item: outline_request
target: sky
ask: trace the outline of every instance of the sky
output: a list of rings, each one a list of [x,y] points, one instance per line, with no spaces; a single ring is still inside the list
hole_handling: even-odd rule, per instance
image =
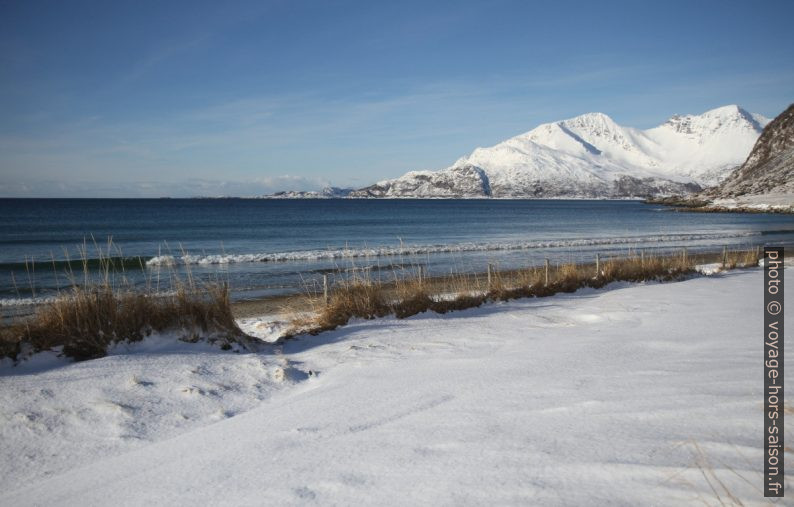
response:
[[[413,170],[445,168],[478,146],[489,146],[548,122],[599,110],[623,125],[649,129],[675,114],[698,113],[730,103],[773,118],[794,100],[794,39],[790,34],[794,1],[615,1],[363,2],[341,1],[68,1],[0,1],[0,197],[75,197],[248,196],[288,189],[311,190],[328,185],[360,187]]]

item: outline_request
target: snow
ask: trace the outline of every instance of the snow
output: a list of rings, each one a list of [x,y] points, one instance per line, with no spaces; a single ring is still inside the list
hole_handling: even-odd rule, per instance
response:
[[[287,358],[260,357],[254,354],[220,353],[217,348],[206,344],[187,344],[165,335],[131,346],[120,347],[105,358],[86,362],[71,364],[50,354],[40,354],[18,368],[3,364],[0,380],[0,455],[2,459],[2,487],[5,492],[24,481],[34,482],[77,466],[94,462],[100,457],[118,455],[146,444],[172,437],[251,409],[289,383],[292,369]]]
[[[580,177],[589,177],[593,172],[609,180],[616,178],[614,173],[627,173],[637,177],[660,177],[680,181],[694,181],[703,185],[715,184],[733,168],[744,161],[768,120],[762,125],[752,115],[735,105],[715,109],[699,115],[675,116],[662,125],[645,131],[621,126],[604,113],[590,113],[556,123],[546,124],[490,148],[479,148],[455,164],[470,163],[497,174],[510,168],[518,168],[532,173],[533,178],[548,178],[565,170]],[[545,154],[544,149],[554,151]]]
[[[243,332],[260,340],[269,343],[273,343],[279,340],[289,329],[289,323],[291,316],[283,314],[273,314],[268,316],[243,318],[237,320],[237,324]]]
[[[663,148],[664,164],[673,172],[690,177],[705,186],[715,185],[725,178],[734,168],[743,163],[752,149],[762,130],[770,120],[760,115],[752,114],[737,106],[733,105],[710,110],[699,116],[693,115],[677,116],[657,128],[644,131],[645,136]]]
[[[750,194],[732,198],[718,198],[711,201],[710,206],[718,208],[735,209],[743,209],[759,211],[781,211],[790,212],[794,211],[794,194],[777,192],[771,192],[764,194]]]
[[[117,350],[104,359],[74,364],[44,364],[22,371],[0,364],[0,505],[171,504],[434,504],[438,503],[568,505],[720,504],[704,476],[728,499],[722,485],[746,505],[761,505],[761,362],[762,297],[759,268],[664,284],[618,285],[548,298],[518,300],[445,315],[423,314],[404,320],[357,321],[336,331],[304,337],[254,353],[223,352],[208,346],[179,343],[168,337]]]
[[[660,126],[645,130],[621,126],[604,113],[589,113],[565,120],[541,125],[530,131],[487,148],[479,147],[467,156],[461,157],[451,167],[435,172],[410,172],[399,178],[377,183],[377,193],[388,197],[413,196],[486,196],[482,189],[489,188],[493,197],[596,197],[621,197],[612,184],[625,176],[642,179],[651,178],[653,185],[668,188],[661,193],[687,193],[681,184],[695,183],[705,187],[717,184],[735,168],[744,162],[769,119],[750,113],[735,105],[710,110],[700,115],[676,115]],[[486,181],[484,185],[473,185],[464,175],[455,173],[466,167],[482,170]],[[350,195],[367,195],[365,188]],[[647,193],[649,189],[637,189],[637,196]]]
[[[700,272],[701,274],[708,275],[713,275],[720,272],[722,269],[722,263],[709,263],[707,264],[699,265],[695,267],[696,271]]]

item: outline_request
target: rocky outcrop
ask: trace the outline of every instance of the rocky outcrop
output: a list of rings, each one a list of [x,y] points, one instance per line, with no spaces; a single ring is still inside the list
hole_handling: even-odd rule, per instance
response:
[[[456,198],[475,198],[490,197],[492,194],[488,178],[481,168],[471,165],[460,166],[437,172],[425,171],[411,172],[399,179],[385,181],[351,192],[350,197],[433,197]]]

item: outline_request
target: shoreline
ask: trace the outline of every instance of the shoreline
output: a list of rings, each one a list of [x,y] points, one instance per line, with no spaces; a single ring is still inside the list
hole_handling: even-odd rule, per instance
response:
[[[234,300],[230,302],[232,313],[235,319],[248,319],[257,317],[305,312],[316,309],[322,297],[322,289],[309,292],[305,289],[296,288],[296,292]],[[487,292],[487,270],[426,275],[422,280],[429,291],[453,294],[457,292],[448,287],[453,279],[466,278],[467,288],[476,291]],[[8,326],[15,321],[32,317],[38,309],[55,301],[56,295],[49,298],[15,306],[8,305],[0,315],[0,328]],[[520,268],[500,269],[498,263],[494,263],[494,275],[509,282],[514,280],[529,269],[543,268],[543,264],[529,265]],[[376,282],[388,292],[396,291],[397,284],[417,278],[419,265],[415,265],[405,270],[406,276]],[[718,261],[722,251],[721,247],[699,252],[688,253],[688,257],[699,262]],[[595,262],[568,262],[556,263],[551,259],[551,269],[568,264],[573,264],[583,269],[592,269],[595,273]],[[686,247],[680,247],[673,253],[645,252],[651,256],[667,259],[675,257]],[[627,258],[623,255],[603,255],[600,261],[605,262]],[[748,247],[729,248],[727,252],[746,251]],[[643,249],[629,248],[626,252],[638,254]],[[329,288],[333,291],[337,284],[332,283]],[[794,245],[782,245],[788,249],[794,248]],[[358,278],[366,281],[366,276]]]
[[[714,204],[714,201],[710,201],[691,199],[679,196],[672,197],[650,198],[643,201],[646,204],[667,206],[671,211],[682,212],[705,213],[734,213],[757,214],[780,214],[787,215],[794,214],[794,205],[778,205],[770,204],[748,205],[739,205],[729,206]]]
[[[231,310],[235,319],[249,319],[259,317],[299,313],[314,310],[321,303],[322,295],[321,291],[311,293],[301,292],[258,297],[231,301]],[[429,291],[444,292],[453,295],[457,292],[450,289],[451,278],[466,278],[469,290],[487,292],[487,270],[428,276],[422,280]],[[49,300],[24,306],[26,310],[15,313],[8,312],[0,322],[0,328],[9,325],[14,321],[31,317],[35,314],[36,309],[49,303]],[[687,254],[689,258],[703,264],[708,263],[721,262],[722,249],[714,249],[707,251]],[[528,269],[539,269],[544,267],[540,264],[519,268],[500,270],[495,266],[494,276],[512,282]],[[398,282],[393,279],[376,282],[388,292],[396,292]],[[573,263],[581,269],[592,269],[595,273],[595,262]],[[416,277],[418,272],[415,265],[413,274],[397,279],[401,283]],[[667,254],[653,253],[655,257],[668,259],[675,257],[681,253]],[[604,256],[600,262],[607,262],[611,259],[622,259],[626,256]],[[553,270],[567,263],[553,263],[549,264]],[[740,250],[746,252],[746,248],[728,249],[729,254]],[[787,249],[794,249],[794,245],[782,245]],[[331,284],[330,291],[336,286]]]
[[[236,319],[249,319],[299,313],[312,311],[322,305],[322,293],[309,294],[305,293],[297,293],[235,301],[231,303],[232,313]],[[468,286],[469,290],[485,293],[488,291],[488,275],[487,271],[456,273],[452,275],[435,275],[424,278],[422,282],[429,291],[457,295],[464,291],[453,291],[454,277],[468,277],[467,283],[475,282],[473,286]],[[704,252],[687,253],[687,258],[699,264],[707,264],[722,263],[722,249]],[[492,275],[503,281],[515,281],[529,269],[543,269],[543,264],[526,267],[522,269],[496,270]],[[392,280],[377,282],[387,293],[396,294],[398,283],[410,280],[406,278],[398,281]],[[574,263],[579,268],[584,270],[591,269],[595,275],[596,269],[595,262]],[[601,258],[602,263],[626,258],[626,256],[612,256]],[[672,259],[682,254],[680,253],[665,255],[654,254],[656,258]],[[551,263],[549,268],[554,269],[567,263],[559,264]],[[728,254],[739,251],[746,251],[746,249],[728,249]],[[794,248],[790,245],[784,245],[785,249]],[[756,249],[762,254],[760,245]]]
[[[149,297],[144,293],[120,293],[109,287],[86,288],[75,291],[74,295],[37,308],[33,315],[12,320],[0,327],[0,355],[17,361],[32,352],[50,350],[61,345],[65,355],[78,361],[106,356],[111,347],[138,342],[153,332],[180,334],[181,340],[192,342],[202,340],[226,350],[238,347],[248,348],[252,340],[276,344],[304,334],[316,335],[348,325],[352,319],[377,319],[391,315],[403,319],[419,314],[442,314],[475,308],[491,302],[542,298],[585,288],[599,289],[613,282],[635,283],[676,281],[720,272],[759,266],[760,247],[689,254],[687,246],[663,256],[646,254],[645,250],[629,250],[626,255],[602,256],[596,253],[593,262],[551,264],[548,259],[543,265],[501,271],[490,263],[486,272],[453,274],[424,278],[422,266],[416,266],[416,274],[385,281],[356,277],[314,292],[231,303],[227,286],[207,287],[194,292],[184,291],[164,300]]]

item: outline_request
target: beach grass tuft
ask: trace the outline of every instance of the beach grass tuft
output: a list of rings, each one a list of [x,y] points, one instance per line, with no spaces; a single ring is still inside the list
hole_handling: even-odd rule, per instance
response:
[[[9,325],[0,327],[0,356],[15,359],[30,353],[61,348],[63,355],[79,360],[94,359],[105,355],[112,344],[137,342],[156,332],[173,332],[186,342],[206,339],[228,349],[236,343],[244,346],[249,343],[233,317],[228,286],[222,281],[201,282],[188,275],[184,280],[169,272],[167,285],[147,283],[145,287],[134,287],[127,282],[126,274],[116,266],[110,253],[113,244],[109,244],[106,250],[96,247],[99,253],[99,270],[89,270],[87,248],[82,251],[83,271],[77,274],[70,270],[66,275],[70,282],[69,288],[60,292],[55,298],[38,306],[32,316],[14,321]]]

